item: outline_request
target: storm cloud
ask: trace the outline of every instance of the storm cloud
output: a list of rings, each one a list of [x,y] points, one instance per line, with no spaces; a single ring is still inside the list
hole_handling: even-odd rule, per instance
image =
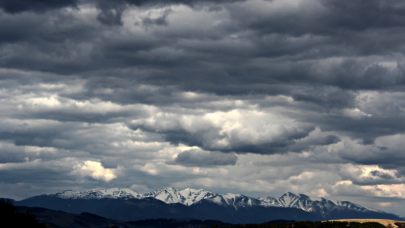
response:
[[[173,161],[167,161],[166,164],[175,164],[179,165],[195,167],[218,166],[235,165],[238,158],[233,154],[227,154],[216,152],[209,152],[198,150],[190,150],[179,153]]]
[[[169,0],[95,0],[49,1],[0,0],[0,166],[0,190],[4,197],[19,199],[37,194],[50,193],[67,189],[80,190],[95,188],[124,187],[139,191],[147,191],[169,186],[201,188],[220,193],[233,192],[252,196],[277,195],[289,191],[339,200],[351,200],[360,204],[404,215],[400,202],[405,194],[405,154],[403,150],[405,139],[405,28],[405,5],[403,1],[365,0],[347,2],[336,0]]]
[[[14,1],[8,0],[1,0],[0,3],[0,8],[4,10],[5,12],[10,13],[20,13],[26,11],[31,11],[42,12],[47,10],[56,9],[62,8],[70,6],[70,7],[75,6],[78,2],[78,0],[18,0]]]

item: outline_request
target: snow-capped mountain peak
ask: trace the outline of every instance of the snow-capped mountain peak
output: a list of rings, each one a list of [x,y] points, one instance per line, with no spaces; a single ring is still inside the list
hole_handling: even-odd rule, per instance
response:
[[[189,206],[200,201],[204,199],[208,199],[214,196],[215,194],[212,193],[204,190],[203,189],[195,190],[197,189],[186,188],[188,189],[181,190],[180,193],[184,198],[184,201],[180,202],[181,203],[186,205]]]
[[[233,206],[236,210],[241,207],[249,207],[256,206],[260,205],[260,201],[257,199],[249,197],[244,195],[228,193],[223,195],[222,196],[227,205]]]
[[[300,198],[296,195],[290,192],[288,192],[284,194],[278,200],[281,205],[285,207],[294,207],[297,202]]]
[[[144,194],[143,197],[152,197],[160,200],[164,202],[169,204],[174,203],[178,203],[183,204],[189,206],[198,202],[204,199],[207,199],[212,197],[216,194],[209,192],[202,189],[199,190],[188,188],[180,191],[174,188],[169,187],[161,190],[159,190]]]
[[[152,197],[162,201],[169,204],[174,203],[179,203],[185,200],[184,199],[184,198],[177,189],[170,187],[160,190],[158,190],[148,193],[144,194],[143,197]]]

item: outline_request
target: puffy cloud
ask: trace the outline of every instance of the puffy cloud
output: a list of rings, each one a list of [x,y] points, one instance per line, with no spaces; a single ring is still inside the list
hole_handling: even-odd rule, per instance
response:
[[[295,144],[295,141],[306,137],[314,128],[311,124],[303,123],[299,123],[278,113],[241,110],[235,110],[228,112],[222,112],[208,113],[202,116],[196,115],[182,115],[166,113],[160,113],[148,119],[143,119],[132,121],[129,125],[132,129],[136,129],[163,134],[165,139],[174,144],[182,143],[191,146],[198,146],[205,150],[218,150],[223,152],[252,153],[261,153],[265,154],[282,153],[288,151],[288,146]]]
[[[83,165],[79,165],[75,168],[84,175],[88,175],[95,179],[100,180],[102,180],[106,182],[109,182],[117,177],[115,174],[114,170],[104,168],[100,162],[92,161],[85,161]]]

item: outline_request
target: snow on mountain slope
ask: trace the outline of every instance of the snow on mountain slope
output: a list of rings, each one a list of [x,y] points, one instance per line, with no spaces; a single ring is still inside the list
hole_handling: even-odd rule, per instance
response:
[[[257,199],[242,195],[238,194],[226,193],[228,194],[220,195],[220,196],[227,205],[232,206],[236,209],[240,208],[241,207],[249,207],[256,206],[260,205],[260,201]]]
[[[337,205],[342,206],[349,209],[353,210],[362,211],[372,211],[382,213],[384,213],[384,211],[372,208],[362,206],[358,204],[352,203],[348,201],[337,201]]]
[[[122,199],[142,198],[142,195],[129,189],[113,188],[109,188],[111,189],[102,189],[83,191],[73,191],[69,190],[54,194],[49,195],[65,199],[101,199],[105,198]]]
[[[260,205],[262,206],[269,207],[281,207],[280,203],[279,203],[277,198],[268,196],[264,196],[266,197],[262,197],[256,198],[260,201]]]
[[[184,199],[184,198],[177,189],[169,187],[161,190],[158,190],[144,194],[143,197],[152,197],[162,201],[169,204],[174,203],[179,203],[185,200]]]
[[[308,212],[312,212],[317,210],[327,214],[329,212],[333,210],[338,210],[347,209],[362,212],[372,211],[377,212],[384,212],[379,210],[378,210],[361,206],[362,205],[355,204],[348,201],[334,201],[324,198],[312,198],[306,195],[302,194],[296,194],[289,192],[284,194],[280,197],[276,198],[268,196],[264,197],[260,197],[257,199],[261,201],[260,205],[267,207],[271,206],[276,207],[281,207],[296,208],[301,209]]]
[[[160,200],[164,202],[169,204],[174,203],[180,203],[189,206],[202,200],[202,199],[206,199],[211,198],[216,196],[217,195],[207,191],[201,189],[199,190],[188,188],[180,191],[174,188],[169,187],[161,190],[157,190],[143,195],[143,198],[150,197],[152,197]]]
[[[188,188],[187,189],[181,190],[180,193],[184,198],[185,200],[182,202],[181,203],[186,205],[189,206],[200,201],[204,199],[208,199],[216,196],[218,194],[214,194],[210,192],[206,191],[202,189],[199,190]]]
[[[251,207],[255,206],[272,207],[297,208],[309,212],[313,212],[317,211],[326,214],[334,210],[352,210],[362,212],[368,212],[372,211],[377,212],[383,212],[346,201],[334,201],[323,198],[312,198],[303,194],[296,194],[288,192],[277,198],[268,196],[256,198],[252,198],[244,195],[228,193],[223,195],[214,193],[200,189],[199,190],[188,188],[180,191],[174,188],[169,187],[164,189],[158,190],[144,194],[137,193],[129,189],[116,188],[91,190],[82,192],[66,191],[50,195],[53,196],[65,199],[101,199],[105,198],[120,199],[141,199],[151,197],[162,201],[168,204],[179,203],[188,206],[198,203],[204,200],[223,206],[230,206],[236,209],[243,207]]]

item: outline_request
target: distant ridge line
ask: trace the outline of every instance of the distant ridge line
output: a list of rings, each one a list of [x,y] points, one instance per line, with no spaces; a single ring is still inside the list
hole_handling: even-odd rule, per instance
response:
[[[181,190],[171,187],[157,190],[143,194],[139,193],[127,188],[96,189],[84,191],[77,191],[67,190],[53,194],[48,194],[48,196],[52,196],[64,199],[126,199],[142,199],[152,197],[168,204],[179,203],[188,206],[198,203],[202,200],[207,200],[222,206],[231,206],[236,209],[243,207],[250,207],[254,206],[271,207],[296,208],[309,212],[311,212],[320,208],[327,211],[342,207],[352,210],[365,212],[370,211],[382,213],[387,213],[383,211],[363,206],[347,201],[336,201],[321,197],[313,197],[300,193],[297,194],[290,192],[285,193],[279,197],[275,197],[267,196],[255,198],[239,194],[228,193],[224,194],[218,194],[207,191],[203,189],[196,189],[188,188]]]

